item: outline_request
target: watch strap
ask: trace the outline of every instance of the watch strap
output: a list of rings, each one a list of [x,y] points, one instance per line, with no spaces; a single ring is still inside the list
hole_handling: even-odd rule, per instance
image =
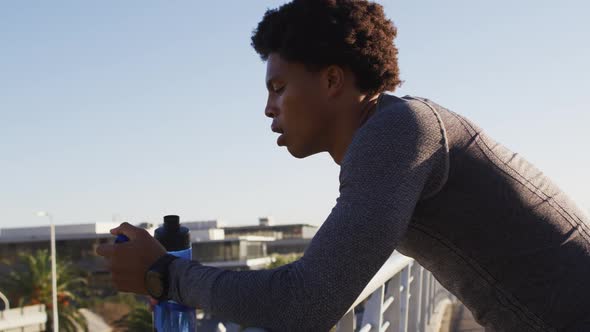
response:
[[[160,300],[167,299],[170,280],[169,275],[169,266],[174,260],[180,258],[176,256],[171,254],[166,254],[159,258],[152,264],[148,270],[160,274],[162,282],[163,293],[161,297],[155,299]],[[150,292],[149,288],[147,292]]]

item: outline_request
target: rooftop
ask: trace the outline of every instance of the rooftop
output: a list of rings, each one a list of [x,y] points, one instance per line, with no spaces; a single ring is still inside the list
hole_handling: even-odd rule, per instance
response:
[[[95,223],[80,224],[66,225],[56,225],[55,228],[56,240],[87,239],[105,237],[113,237],[110,233],[110,229],[117,227],[120,223],[110,222],[99,222]],[[41,241],[50,239],[50,225],[46,226],[27,227],[15,228],[6,228],[0,229],[0,243],[21,242],[30,242]]]

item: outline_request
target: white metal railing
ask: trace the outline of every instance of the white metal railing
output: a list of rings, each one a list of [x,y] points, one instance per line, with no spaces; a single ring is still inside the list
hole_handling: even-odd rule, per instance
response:
[[[387,331],[396,332],[437,332],[441,324],[443,311],[445,306],[456,301],[455,297],[437,282],[430,272],[418,264],[411,258],[395,252],[372,279],[348,311],[337,324],[336,332],[383,332]]]
[[[45,305],[41,304],[36,305],[32,305],[0,311],[0,331],[12,330],[35,331],[45,331],[45,324],[47,320],[47,315],[45,309]]]
[[[456,298],[436,281],[432,274],[410,258],[395,251],[370,281],[346,314],[341,319],[336,326],[336,332],[438,332],[446,305],[456,302]],[[265,329],[250,327],[242,330],[239,325],[225,322],[225,326],[219,328],[215,331],[265,332]]]
[[[6,310],[10,309],[9,301],[7,297],[1,292],[0,293],[0,298],[4,303],[4,309],[2,310]]]

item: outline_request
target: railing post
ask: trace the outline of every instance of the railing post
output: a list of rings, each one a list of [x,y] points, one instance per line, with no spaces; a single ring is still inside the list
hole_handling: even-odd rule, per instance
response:
[[[430,298],[429,297],[430,291],[429,272],[423,269],[422,284],[421,308],[420,331],[425,331],[426,326],[429,319],[429,310],[430,306],[429,302]]]
[[[400,300],[400,315],[399,332],[406,332],[408,328],[409,306],[409,301],[410,279],[410,272],[413,264],[411,263],[402,270],[400,278],[400,286],[399,290],[400,294],[399,298]]]
[[[429,282],[429,303],[428,318],[428,322],[426,323],[430,324],[431,323],[431,319],[434,312],[434,310],[436,303],[434,302],[435,298],[435,286],[434,279],[433,275],[429,272],[428,274]]]
[[[355,312],[354,308],[353,308],[346,313],[337,324],[336,327],[336,332],[354,332],[355,330]]]
[[[420,331],[421,313],[422,289],[422,281],[423,267],[416,263],[413,263],[411,270],[411,278],[409,294],[409,306],[408,327],[410,331]]]
[[[400,322],[401,309],[400,296],[401,275],[401,271],[391,279],[388,283],[388,290],[389,296],[393,298],[393,302],[389,306],[388,314],[383,318],[388,318],[391,326],[393,329],[392,331],[396,332],[399,326]]]
[[[381,330],[381,326],[383,322],[382,309],[384,289],[383,284],[378,289],[371,294],[366,303],[362,320],[362,327],[368,324],[372,325],[371,326],[371,330],[379,332]]]

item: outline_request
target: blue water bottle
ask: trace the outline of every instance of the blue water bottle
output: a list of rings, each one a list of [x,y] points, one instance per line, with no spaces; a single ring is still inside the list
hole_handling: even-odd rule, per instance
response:
[[[196,310],[178,303],[170,300],[171,301],[160,301],[154,308],[153,318],[154,330],[158,332],[192,332],[196,331]],[[164,224],[155,230],[154,237],[162,244],[169,254],[185,259],[192,260],[192,249],[189,229],[180,225],[179,216],[175,215],[168,215],[164,217]]]

